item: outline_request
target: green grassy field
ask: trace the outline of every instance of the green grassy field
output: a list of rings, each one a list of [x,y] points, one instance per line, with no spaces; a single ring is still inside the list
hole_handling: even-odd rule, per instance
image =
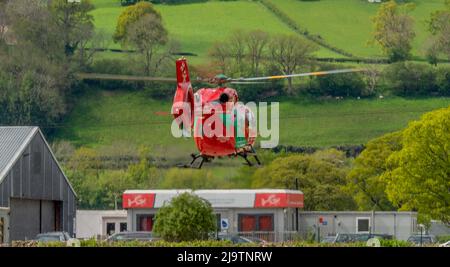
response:
[[[161,12],[165,26],[168,30],[170,37],[180,42],[182,52],[188,52],[197,54],[197,57],[190,57],[193,64],[204,62],[207,58],[208,51],[214,42],[225,40],[234,30],[254,30],[259,29],[273,34],[275,33],[296,34],[280,21],[263,6],[257,2],[243,1],[238,1],[224,2],[214,1],[212,2],[187,4],[181,5],[155,5],[156,9]],[[92,0],[95,7],[91,14],[94,16],[96,29],[105,32],[109,37],[113,35],[118,17],[123,9],[119,1],[113,0]],[[321,57],[340,57],[342,56],[322,47],[316,54]],[[111,42],[109,48],[120,48],[120,45]]]
[[[409,100],[400,98],[387,98],[368,100],[331,100],[314,102],[285,100],[280,100],[280,144],[300,146],[327,146],[349,144],[362,144],[373,138],[405,127],[410,120],[417,119],[425,112],[450,105],[450,98],[438,98]],[[68,140],[77,145],[84,145],[92,147],[113,146],[119,144],[124,144],[136,147],[143,144],[151,146],[163,156],[168,157],[182,153],[189,153],[195,151],[193,141],[189,139],[179,139],[172,137],[170,130],[171,120],[171,115],[157,115],[161,112],[170,112],[170,102],[153,100],[142,92],[110,91],[93,91],[80,99],[78,104],[58,133],[57,138]]]
[[[280,144],[284,145],[325,147],[334,145],[355,144],[362,144],[373,138],[405,127],[410,120],[417,119],[425,112],[450,105],[450,98],[437,98],[409,100],[400,98],[387,98],[367,100],[335,100],[310,102],[299,99],[280,101]],[[73,111],[57,132],[56,139],[68,140],[77,145],[83,145],[96,148],[121,145],[136,147],[143,144],[152,146],[155,152],[163,157],[172,158],[195,151],[193,140],[175,139],[170,132],[171,116],[156,115],[159,111],[170,112],[170,102],[153,100],[143,92],[117,91],[103,91],[93,90],[79,99]],[[198,53],[199,57],[189,57],[190,63],[202,63],[207,57],[207,51],[213,42],[223,40],[235,29],[262,29],[272,33],[294,33],[263,6],[256,2],[246,1],[238,1],[226,2],[215,1],[203,3],[180,5],[157,5],[171,37],[180,41],[184,52]],[[313,33],[319,33],[329,42],[360,56],[381,56],[379,49],[365,46],[371,30],[370,18],[376,11],[377,5],[360,0],[326,0],[307,2],[288,0],[272,1]],[[96,27],[112,35],[114,30],[117,18],[123,8],[117,0],[92,0],[96,7],[92,13],[95,18]],[[414,14],[419,32],[414,51],[419,52],[420,42],[426,37],[424,21],[433,10],[440,8],[443,1],[432,0],[426,1],[416,0],[417,8]],[[99,57],[122,57],[127,55],[111,52],[102,52]],[[333,52],[323,49],[318,54],[325,57],[338,57]],[[111,48],[118,48],[118,44],[113,44]]]
[[[372,29],[371,18],[375,15],[379,5],[360,0],[332,0],[310,1],[286,0],[269,0],[281,10],[292,18],[302,27],[308,29],[311,33],[320,35],[329,43],[352,53],[357,56],[370,57],[378,56],[382,55],[381,49],[376,46],[370,46],[366,44],[371,37]],[[416,57],[423,57],[422,52],[423,44],[428,35],[426,21],[432,12],[443,8],[444,0],[415,0],[410,2],[416,3],[416,8],[411,14],[415,20],[416,37],[414,41],[414,45],[413,52]]]

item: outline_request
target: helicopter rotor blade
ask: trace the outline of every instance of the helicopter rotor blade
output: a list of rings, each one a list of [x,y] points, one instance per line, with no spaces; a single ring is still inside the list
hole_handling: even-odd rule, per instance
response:
[[[141,76],[121,75],[109,74],[89,73],[77,73],[76,75],[79,79],[84,80],[113,80],[134,81],[149,81],[168,82],[177,82],[176,78],[156,77]]]
[[[366,70],[364,69],[341,69],[339,70],[321,71],[297,74],[283,75],[270,76],[260,77],[244,78],[230,79],[230,81],[235,82],[255,81],[272,80],[277,79],[281,79],[297,77],[318,76],[322,76],[332,74],[350,73],[355,72],[361,72]]]
[[[243,82],[239,81],[233,81],[229,83],[232,84],[266,84],[269,82],[254,82],[248,81],[250,82],[242,81]]]

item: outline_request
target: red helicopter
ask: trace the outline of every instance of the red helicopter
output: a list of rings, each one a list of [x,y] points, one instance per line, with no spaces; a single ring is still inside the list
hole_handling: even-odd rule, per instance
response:
[[[252,155],[259,166],[261,163],[257,156],[253,146],[255,141],[256,134],[249,126],[255,123],[253,113],[250,109],[245,106],[238,103],[238,95],[235,89],[226,87],[225,83],[232,81],[223,75],[219,75],[209,82],[218,84],[218,88],[201,88],[194,94],[191,83],[186,59],[183,58],[176,61],[177,85],[172,107],[172,113],[178,125],[185,130],[193,130],[195,143],[199,151],[199,154],[192,154],[192,160],[189,165],[185,165],[185,167],[193,167],[197,159],[201,159],[197,168],[201,168],[204,162],[212,160],[216,157],[229,156],[239,156],[245,159],[248,165],[253,165],[247,156]],[[238,110],[243,111],[244,117],[243,129],[238,126]],[[237,135],[239,130],[243,130],[241,136]],[[205,127],[208,123],[210,127]]]
[[[236,90],[225,86],[226,83],[249,83],[266,80],[281,79],[295,77],[315,76],[363,71],[359,69],[346,69],[296,74],[249,78],[232,79],[222,75],[217,76],[208,82],[218,84],[217,88],[201,88],[194,93],[192,87],[187,62],[184,57],[176,61],[177,87],[174,98],[172,108],[172,113],[179,127],[185,130],[192,130],[194,133],[194,140],[199,152],[198,154],[191,154],[192,160],[189,165],[183,165],[186,167],[194,167],[201,168],[205,161],[209,161],[217,157],[221,157],[225,156],[234,157],[239,156],[243,158],[249,166],[255,165],[249,160],[249,156],[253,156],[257,165],[261,164],[254,148],[256,134],[256,130],[250,126],[255,125],[255,117],[251,109],[238,102],[238,95]],[[205,133],[205,123],[212,122],[210,130],[221,123],[223,124],[219,131],[219,135]],[[230,130],[231,135],[226,135],[226,130]],[[195,165],[196,160],[200,158],[200,163]],[[206,114],[197,111],[207,110]],[[238,122],[240,118],[244,122],[240,124]],[[186,106],[190,112],[186,112]]]
[[[256,136],[256,130],[250,126],[255,125],[255,117],[251,109],[240,103],[237,91],[224,85],[228,83],[254,83],[260,81],[298,77],[316,76],[365,71],[361,69],[346,69],[295,74],[248,78],[241,78],[235,79],[220,75],[208,80],[198,79],[192,82],[207,82],[213,84],[217,84],[217,88],[201,88],[194,93],[192,86],[186,58],[176,60],[176,76],[177,88],[175,93],[171,112],[177,125],[183,132],[185,136],[189,136],[192,131],[199,154],[191,154],[192,161],[182,167],[201,168],[204,162],[208,162],[217,157],[242,157],[249,166],[255,165],[250,160],[249,155],[254,158],[257,165],[262,165],[254,148]],[[78,73],[80,79],[108,80],[149,81],[157,81],[172,82],[176,79],[170,78],[144,77],[87,73]],[[201,161],[196,164],[197,159]]]

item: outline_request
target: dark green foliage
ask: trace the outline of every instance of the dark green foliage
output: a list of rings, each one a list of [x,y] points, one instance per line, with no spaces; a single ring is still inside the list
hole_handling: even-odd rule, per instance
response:
[[[49,5],[44,5],[39,1],[16,0],[7,2],[4,14],[9,25],[13,30],[14,44],[0,49],[0,124],[19,125],[40,125],[47,133],[49,128],[62,119],[69,109],[69,98],[78,86],[72,74],[77,71],[81,61],[85,61],[77,53],[81,43],[85,44],[90,37],[93,29],[92,17],[87,13],[93,8],[89,1],[83,1],[83,4],[74,6],[63,0],[55,0]]]
[[[130,62],[125,60],[117,59],[109,59],[105,58],[105,59],[96,60],[89,69],[89,72],[96,73],[108,74],[127,75],[134,75],[133,70],[130,66]],[[141,89],[144,83],[140,82],[135,82],[115,80],[107,80],[103,81],[99,80],[90,80],[86,81],[90,86],[94,87],[98,87],[110,90],[121,89],[125,88],[132,89]]]
[[[443,236],[438,236],[437,239],[439,242],[440,243],[446,243],[444,242],[450,241],[450,235],[445,235]]]
[[[283,83],[281,80],[263,84],[254,84],[232,85],[232,87],[236,89],[239,95],[239,100],[245,103],[251,101],[255,101],[255,102],[267,100],[269,98],[275,96],[280,96],[284,95]]]
[[[436,80],[436,84],[438,88],[439,95],[450,96],[450,67],[448,66],[442,66],[437,69]]]
[[[270,163],[255,171],[252,177],[252,188],[268,188],[295,189],[295,183],[297,178],[299,187],[305,195],[305,210],[351,210],[355,208],[355,204],[351,196],[344,191],[344,187],[346,183],[345,178],[350,167],[348,161],[343,153],[333,149],[318,151],[311,155],[299,154],[293,154],[277,158]]]
[[[203,240],[208,238],[209,234],[216,230],[216,220],[210,203],[203,199],[193,194],[188,193],[184,193],[172,199],[170,203],[164,206],[158,210],[154,227],[154,232],[165,240],[178,242],[183,241]]]
[[[146,84],[145,90],[151,98],[155,99],[168,100],[172,100],[175,89],[175,85],[174,85],[170,83],[152,82]]]
[[[427,64],[408,62],[399,62],[388,66],[384,71],[383,75],[387,84],[387,86],[395,95],[404,96],[422,96],[436,94],[438,90],[436,83],[436,73],[434,68]]]
[[[365,95],[363,91],[366,85],[363,79],[363,75],[359,73],[346,73],[344,74],[333,75],[319,76],[317,79],[317,84],[318,88],[312,92],[312,95],[331,96],[337,96],[356,97]],[[321,68],[321,70],[328,70],[346,68],[342,66],[330,65],[326,65]]]

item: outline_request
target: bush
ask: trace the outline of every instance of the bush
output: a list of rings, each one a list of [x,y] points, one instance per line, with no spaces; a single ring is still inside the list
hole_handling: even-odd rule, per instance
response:
[[[450,241],[450,235],[447,235],[443,236],[438,236],[437,239],[439,243],[444,243],[448,241]]]
[[[239,97],[239,101],[246,103],[252,101],[254,102],[266,100],[268,98],[275,96],[279,96],[283,95],[284,90],[283,89],[283,82],[281,80],[263,84],[244,84],[238,85],[231,84],[231,87],[235,88],[238,93]]]
[[[229,241],[205,240],[190,241],[178,242],[156,241],[151,242],[147,241],[126,241],[110,242],[92,239],[87,240],[81,240],[81,247],[367,247],[366,242],[340,243],[322,243],[303,241],[291,241],[272,243],[256,244],[258,243],[246,243],[234,244]],[[65,242],[51,242],[41,243],[34,241],[14,241],[11,246],[14,247],[66,247]],[[381,247],[411,247],[415,245],[408,242],[399,240],[380,240]],[[434,244],[426,246],[438,246]]]
[[[436,82],[438,89],[439,94],[447,96],[450,96],[450,67],[446,66],[444,66],[438,68],[436,76]]]
[[[134,71],[130,69],[129,64],[126,60],[114,59],[102,59],[94,62],[90,68],[89,72],[95,73],[117,75],[134,75]],[[86,82],[90,85],[93,85],[109,90],[128,88],[134,88],[134,89],[142,87],[142,83],[136,82],[130,82],[117,80],[89,80]]]
[[[171,200],[169,204],[162,207],[156,215],[156,221],[154,227],[154,232],[165,240],[168,241],[184,241],[203,240],[208,238],[208,234],[216,230],[216,220],[210,203],[203,199],[193,194],[188,193],[184,193]]]
[[[151,83],[146,83],[145,91],[151,98],[158,99],[168,99],[172,100],[174,96],[176,90],[176,86],[175,83],[169,83],[153,82],[149,82]]]
[[[385,68],[383,75],[386,85],[395,95],[404,96],[422,96],[436,94],[438,93],[436,82],[436,72],[434,68],[427,64],[423,63],[403,62],[392,64]]]
[[[364,96],[364,91],[366,87],[365,82],[361,73],[343,73],[345,74],[331,75],[319,76],[316,81],[316,88],[309,92],[309,93],[313,95],[328,96],[342,96],[353,97]],[[339,69],[344,67],[332,65],[322,65],[321,70]]]
[[[380,243],[382,247],[410,247],[414,245],[406,241],[400,240],[390,240],[380,239]]]

